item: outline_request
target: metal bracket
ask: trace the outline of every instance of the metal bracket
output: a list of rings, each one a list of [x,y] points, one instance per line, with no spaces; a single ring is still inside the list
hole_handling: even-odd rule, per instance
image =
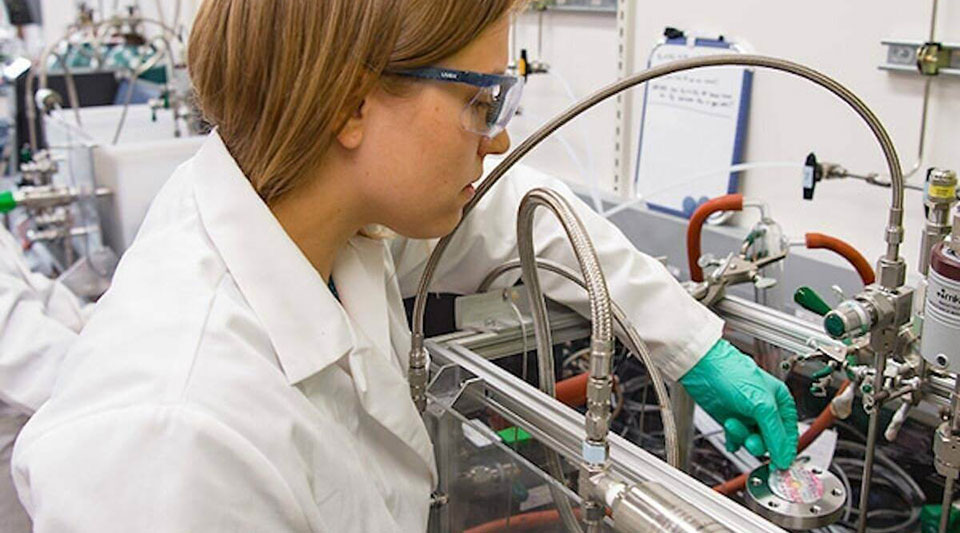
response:
[[[878,67],[883,70],[909,72],[928,76],[943,75],[960,75],[960,44],[914,41],[905,41],[885,40],[880,43],[886,47],[885,62]]]
[[[427,389],[432,400],[462,412],[469,412],[483,407],[481,399],[485,396],[486,385],[483,379],[475,376],[454,364],[446,364],[437,369]]]

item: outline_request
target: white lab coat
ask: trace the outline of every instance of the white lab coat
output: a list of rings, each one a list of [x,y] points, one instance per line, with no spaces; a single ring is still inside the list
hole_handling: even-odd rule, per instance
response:
[[[18,491],[39,532],[366,532],[423,531],[427,524],[429,495],[437,479],[431,442],[410,397],[405,375],[409,337],[401,296],[410,295],[430,244],[424,241],[352,239],[335,260],[333,274],[342,306],[255,193],[214,132],[195,157],[180,167],[157,197],[135,241],[121,261],[111,286],[68,358],[52,398],[27,425],[17,443],[13,461]],[[721,321],[691,299],[657,262],[635,251],[617,230],[578,203],[607,269],[611,290],[639,326],[668,375],[678,377],[720,337]],[[471,292],[491,268],[515,255],[514,223],[521,193],[538,183],[569,191],[558,182],[528,170],[500,183],[461,231],[439,273],[436,291]],[[550,217],[539,217],[537,240],[544,255],[574,266],[573,254]],[[545,278],[547,294],[584,310],[585,297],[580,290]]]
[[[16,436],[28,419],[50,395],[57,372],[63,358],[82,327],[86,313],[84,305],[62,284],[31,271],[25,261],[19,243],[6,229],[0,226],[0,533],[27,533],[31,530],[29,518],[19,502],[10,473],[10,462]]]

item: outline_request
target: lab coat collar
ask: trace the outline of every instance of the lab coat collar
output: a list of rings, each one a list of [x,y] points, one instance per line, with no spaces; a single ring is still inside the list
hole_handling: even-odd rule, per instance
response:
[[[339,252],[333,264],[332,276],[339,295],[341,304],[363,335],[376,346],[378,353],[399,370],[399,366],[390,343],[389,304],[386,291],[388,251],[383,241],[354,235]]]
[[[321,277],[285,231],[251,185],[227,149],[218,133],[213,131],[192,161],[196,202],[205,229],[243,295],[266,330],[288,382],[295,384],[320,371],[346,354],[354,344],[348,319]]]
[[[415,451],[429,471],[433,484],[437,483],[437,475],[432,444],[413,402],[409,400],[409,385],[405,378],[406,370],[394,353],[391,344],[390,302],[387,290],[393,282],[388,249],[384,241],[355,235],[341,250],[333,264],[333,277],[343,306],[356,326],[355,334],[358,341],[348,357],[348,363],[357,393],[366,412]],[[398,350],[407,347],[397,345]],[[395,304],[400,305],[399,296]]]

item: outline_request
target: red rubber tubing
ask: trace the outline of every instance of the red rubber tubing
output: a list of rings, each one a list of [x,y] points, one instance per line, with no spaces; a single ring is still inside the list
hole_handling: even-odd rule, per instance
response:
[[[538,530],[551,525],[557,524],[560,520],[559,515],[557,510],[540,511],[523,513],[516,515],[512,515],[509,519],[509,526],[506,518],[496,520],[479,525],[465,530],[464,533],[494,533],[530,530],[536,529]],[[580,508],[575,508],[574,513],[579,519],[581,511]]]
[[[586,391],[589,373],[585,372],[572,377],[562,380],[556,383],[556,398],[563,403],[570,406],[578,407],[586,404]]]
[[[849,244],[842,240],[831,236],[819,233],[808,233],[804,236],[807,249],[826,249],[834,252],[843,257],[854,266],[865,285],[873,284],[875,280],[875,273],[869,262],[854,248]]]
[[[829,403],[822,411],[807,430],[799,437],[797,449],[798,454],[805,450],[823,431],[833,425],[836,419]],[[744,489],[748,476],[746,472],[721,484],[714,486],[713,490],[726,496],[730,496]],[[845,380],[841,385],[835,395],[835,397],[840,396],[850,384],[850,380]]]
[[[723,211],[741,211],[743,207],[743,196],[739,194],[730,194],[711,199],[698,207],[690,218],[687,228],[687,247],[688,263],[691,279],[696,282],[703,282],[703,271],[697,263],[701,254],[701,239],[702,227],[709,216],[716,212]]]

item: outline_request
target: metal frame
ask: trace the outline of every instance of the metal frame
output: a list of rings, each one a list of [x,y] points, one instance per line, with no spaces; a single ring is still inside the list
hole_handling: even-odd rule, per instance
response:
[[[535,438],[575,463],[579,459],[583,437],[584,416],[554,399],[547,396],[508,372],[492,364],[483,357],[459,345],[427,340],[425,346],[430,354],[434,379],[431,383],[430,391],[438,387],[441,379],[449,379],[447,372],[456,371],[462,383],[478,378],[472,385],[464,388],[462,401],[479,402],[530,433]],[[783,530],[752,513],[745,513],[743,508],[621,437],[611,433],[609,440],[610,448],[610,471],[626,480],[637,481],[653,480],[663,485],[694,507],[708,514],[734,531],[753,532],[782,532]]]

